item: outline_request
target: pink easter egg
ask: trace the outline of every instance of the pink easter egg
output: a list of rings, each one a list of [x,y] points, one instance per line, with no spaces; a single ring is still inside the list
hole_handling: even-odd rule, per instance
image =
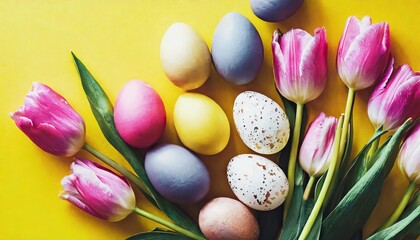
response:
[[[125,84],[119,93],[114,108],[114,119],[117,131],[125,142],[134,147],[141,148],[145,148],[150,146],[158,140],[164,131],[166,123],[166,115],[163,101],[156,91],[148,84],[140,80],[132,80]]]

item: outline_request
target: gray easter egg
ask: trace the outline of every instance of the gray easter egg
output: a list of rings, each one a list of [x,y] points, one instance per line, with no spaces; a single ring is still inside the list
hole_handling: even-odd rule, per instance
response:
[[[164,197],[173,202],[181,204],[189,204],[198,202],[207,194],[210,188],[210,179],[208,171],[204,164],[192,153],[186,149],[180,146],[172,144],[162,144],[156,146],[148,151],[145,158],[145,170],[154,188]]]
[[[226,80],[235,84],[240,85],[246,84],[252,81],[258,73],[262,64],[264,55],[262,42],[259,34],[254,26],[247,18],[236,12],[230,12],[221,19],[214,33],[212,43],[212,53],[213,63],[218,73]]]
[[[272,22],[276,22],[284,20],[293,15],[299,8],[302,4],[304,0],[250,0],[251,7],[255,15],[261,19],[265,21]]]

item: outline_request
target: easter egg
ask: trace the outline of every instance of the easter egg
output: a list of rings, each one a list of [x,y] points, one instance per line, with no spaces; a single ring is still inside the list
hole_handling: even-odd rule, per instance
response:
[[[262,154],[273,154],[279,152],[286,144],[290,135],[290,127],[288,119],[284,111],[275,101],[260,93],[252,91],[246,91],[239,94],[234,101],[233,112],[234,123],[239,134],[244,143],[251,149],[256,152]]]
[[[240,202],[230,198],[220,197],[214,199],[209,202],[200,210],[199,217],[199,225],[202,232],[208,240],[217,239],[237,239],[254,240],[258,239],[259,233],[259,227],[257,221],[249,209]]]
[[[158,140],[164,131],[166,123],[166,115],[164,105],[162,99],[158,94],[151,86],[144,82],[139,80],[132,80],[124,85],[118,95],[114,108],[114,121],[118,132],[124,141],[134,147],[141,148],[145,148],[150,146]]]
[[[210,52],[205,42],[195,30],[185,23],[173,23],[168,29],[163,36],[160,47],[160,56],[162,65],[165,72],[170,81],[177,86],[187,90],[196,89],[205,83],[211,72],[211,59]]]
[[[205,95],[195,93],[185,93],[180,95],[176,102],[173,115],[175,128],[179,138],[184,145],[195,152],[206,155],[213,155],[222,151],[226,146],[229,140],[230,134],[230,127],[228,119],[221,107],[214,101]]]
[[[180,146],[172,144],[161,144],[154,147],[147,152],[145,159],[145,170],[154,188],[165,198],[173,202],[181,204],[189,204],[198,202],[207,194],[210,188],[210,178],[206,167],[195,155],[186,149]]]
[[[246,84],[252,81],[258,73],[261,67],[263,60],[263,45],[259,34],[253,24],[244,16],[236,12],[230,12],[223,17],[218,24],[213,36],[212,45],[212,56],[214,65],[218,73],[226,80],[235,84],[240,85]]]
[[[267,159],[258,155],[250,154],[241,154],[231,159],[228,164],[227,169],[227,176],[229,185],[234,193],[242,203],[251,208],[262,211],[266,211],[274,209],[280,206],[285,201],[289,188],[287,178],[282,170],[278,165]]]
[[[256,16],[263,20],[271,22],[276,22],[284,20],[293,15],[299,8],[302,4],[304,0],[250,0],[252,10]]]

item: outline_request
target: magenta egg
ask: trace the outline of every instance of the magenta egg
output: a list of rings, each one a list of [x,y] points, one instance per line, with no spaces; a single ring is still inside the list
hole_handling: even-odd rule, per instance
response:
[[[158,93],[148,84],[140,80],[132,80],[125,84],[119,93],[114,108],[114,119],[117,131],[121,135],[122,139],[130,145],[137,148],[145,148],[150,146],[158,140],[164,131],[166,123],[166,115],[164,105],[162,100]]]

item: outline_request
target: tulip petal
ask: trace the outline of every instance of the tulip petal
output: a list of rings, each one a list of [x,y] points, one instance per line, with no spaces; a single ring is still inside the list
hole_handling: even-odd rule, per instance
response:
[[[304,103],[313,100],[319,96],[322,92],[325,87],[327,78],[327,44],[325,28],[317,28],[315,32],[314,36],[304,49],[302,55],[299,69],[300,81],[300,86],[298,90],[302,96],[300,102]],[[305,89],[304,92],[300,90]]]
[[[344,57],[354,39],[359,35],[360,31],[360,22],[356,17],[352,16],[347,19],[345,30],[339,42],[338,48],[337,61],[343,62],[343,59],[338,57]]]
[[[342,73],[348,81],[348,86],[358,90],[366,88],[372,85],[379,77],[387,63],[389,55],[389,47],[390,43],[389,34],[389,27],[387,23],[384,22],[372,25],[367,29],[358,35],[351,44],[343,60],[346,64],[343,65]]]

